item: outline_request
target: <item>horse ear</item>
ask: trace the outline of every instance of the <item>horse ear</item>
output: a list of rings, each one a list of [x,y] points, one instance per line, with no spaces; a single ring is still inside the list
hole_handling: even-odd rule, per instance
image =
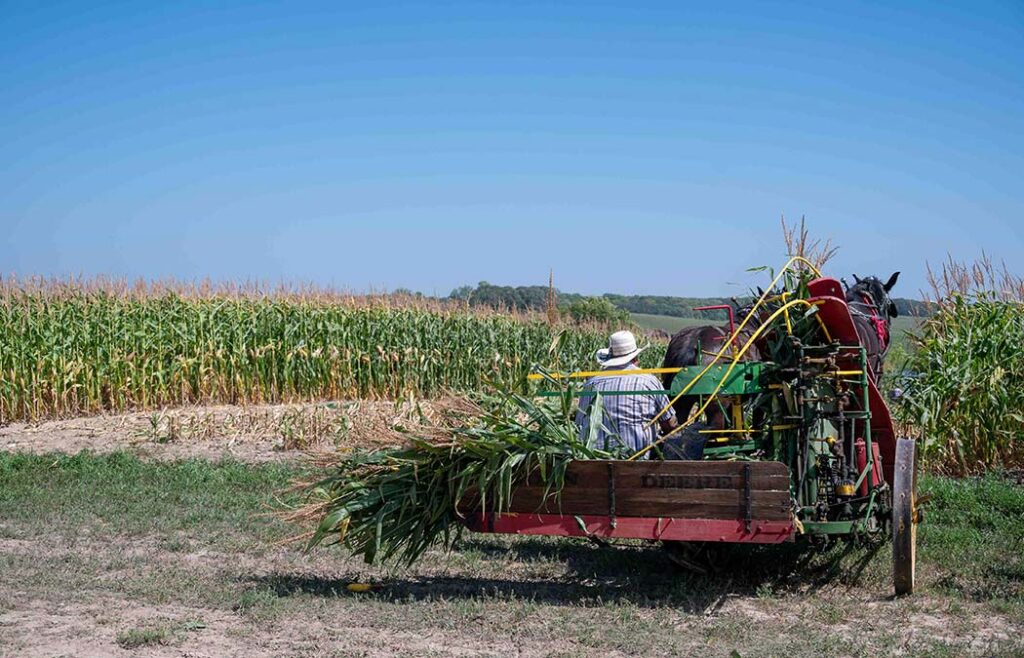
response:
[[[895,285],[901,272],[897,271],[898,272],[893,273],[886,284],[884,284],[884,288],[886,293],[890,292]]]
[[[853,274],[854,279],[856,284],[862,283],[861,282],[861,280],[859,276],[855,274]]]

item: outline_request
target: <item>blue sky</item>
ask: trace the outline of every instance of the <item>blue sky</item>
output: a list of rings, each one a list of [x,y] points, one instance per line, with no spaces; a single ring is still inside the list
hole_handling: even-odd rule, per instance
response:
[[[0,273],[313,281],[353,289],[406,287],[432,293],[481,280],[512,284],[545,284],[550,267],[560,288],[588,293],[734,294],[758,281],[745,268],[783,260],[778,217],[806,215],[812,230],[841,244],[835,274],[905,272],[898,292],[910,296],[924,285],[924,263],[987,253],[1024,270],[1024,6],[1018,2],[820,3],[388,3],[2,3],[0,57]]]

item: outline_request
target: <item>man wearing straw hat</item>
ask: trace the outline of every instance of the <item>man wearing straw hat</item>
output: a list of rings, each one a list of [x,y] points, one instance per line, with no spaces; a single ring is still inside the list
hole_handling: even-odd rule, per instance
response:
[[[612,449],[621,446],[632,452],[641,450],[657,440],[658,427],[648,425],[657,414],[670,403],[668,397],[663,393],[616,395],[600,396],[603,407],[603,418],[591,419],[591,407],[596,397],[585,392],[664,391],[661,381],[652,375],[644,373],[626,374],[595,375],[586,381],[575,421],[580,428],[580,439],[601,448]],[[596,358],[602,371],[622,371],[639,370],[638,357],[647,347],[638,348],[634,334],[629,331],[617,331],[609,337],[608,347],[597,351]],[[669,432],[677,426],[674,410],[670,409],[658,420],[662,432]],[[593,420],[602,424],[592,433],[590,427]]]

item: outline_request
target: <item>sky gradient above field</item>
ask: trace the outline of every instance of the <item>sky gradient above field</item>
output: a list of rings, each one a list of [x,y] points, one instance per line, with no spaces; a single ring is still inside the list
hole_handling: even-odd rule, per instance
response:
[[[0,272],[313,281],[354,289],[406,287],[440,295],[463,283],[544,284],[550,267],[560,288],[587,293],[734,294],[761,280],[744,269],[783,260],[778,218],[806,215],[813,230],[843,246],[832,268],[837,274],[905,272],[897,295],[912,296],[924,285],[924,262],[989,253],[1022,269],[1024,243],[1024,4],[1014,3],[850,3],[797,7],[782,3],[735,3],[725,10],[695,3],[511,3],[503,7],[471,3],[300,3],[289,4],[4,3],[0,52]]]

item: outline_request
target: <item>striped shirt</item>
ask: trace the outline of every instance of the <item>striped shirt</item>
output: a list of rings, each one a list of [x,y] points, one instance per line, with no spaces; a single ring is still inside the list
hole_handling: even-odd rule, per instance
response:
[[[602,427],[598,429],[592,445],[604,449],[613,450],[623,446],[632,452],[639,451],[654,442],[658,435],[658,424],[646,427],[659,411],[670,403],[665,393],[653,394],[643,394],[602,396],[604,416]],[[665,389],[662,384],[655,376],[649,374],[596,376],[587,380],[584,386],[584,393],[580,398],[576,421],[580,429],[580,441],[588,441],[590,432],[589,410],[594,399],[594,395],[587,395],[585,391],[660,391]],[[658,421],[675,418],[675,412],[670,408]],[[630,364],[609,370],[628,370],[639,369],[635,364]]]

